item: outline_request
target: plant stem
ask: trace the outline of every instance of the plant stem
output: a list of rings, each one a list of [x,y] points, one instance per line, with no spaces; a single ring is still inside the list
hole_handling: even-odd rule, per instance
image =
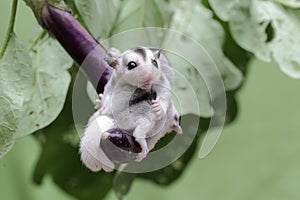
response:
[[[17,10],[17,6],[18,0],[13,0],[12,5],[11,14],[8,28],[5,38],[3,46],[0,53],[0,59],[2,58],[7,47],[12,34],[13,34],[14,30],[15,19]]]
[[[45,36],[47,32],[44,30],[42,30],[39,34],[34,40],[30,46],[28,47],[29,51],[32,51],[36,44]]]

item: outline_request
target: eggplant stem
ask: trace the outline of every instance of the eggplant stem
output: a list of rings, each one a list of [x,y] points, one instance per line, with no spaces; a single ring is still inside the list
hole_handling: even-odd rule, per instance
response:
[[[42,30],[39,34],[30,45],[28,48],[29,51],[32,51],[33,49],[39,41],[43,38],[45,37],[43,36],[45,36],[47,32],[44,30]]]

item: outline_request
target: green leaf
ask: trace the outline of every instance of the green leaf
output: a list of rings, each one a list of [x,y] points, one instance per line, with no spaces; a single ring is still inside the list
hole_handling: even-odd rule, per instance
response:
[[[11,104],[11,106],[17,118],[22,116],[20,111],[24,104],[25,98],[31,96],[32,87],[34,80],[34,70],[31,65],[31,58],[23,44],[19,42],[15,35],[12,35],[4,55],[1,61],[0,66],[0,95],[6,98]]]
[[[170,20],[171,15],[171,11],[169,5],[166,1],[152,0],[142,0],[138,1],[134,0],[124,0],[121,9],[118,19],[117,19],[113,33],[117,33],[131,29],[145,27],[163,27],[167,26]]]
[[[1,112],[0,121],[0,158],[11,149],[17,134],[17,128],[19,123],[22,116],[22,110],[24,103],[26,97],[30,96],[31,91],[31,87],[33,83],[33,70],[31,67],[31,59],[24,46],[17,39],[15,35],[12,35],[11,37],[4,55],[0,63],[0,114]]]
[[[248,69],[249,63],[254,56],[253,54],[245,50],[238,45],[233,39],[229,29],[228,23],[225,23],[219,19],[218,19],[222,25],[225,31],[226,35],[226,39],[224,44],[223,47],[224,54],[225,54],[227,58],[229,58],[242,73],[244,77],[246,76]],[[245,78],[243,81],[244,82]]]
[[[300,8],[300,4],[299,0],[274,0],[286,6],[293,8]]]
[[[82,164],[78,152],[78,143],[75,145],[67,139],[68,137],[79,138],[76,131],[69,122],[65,123],[66,119],[66,115],[62,115],[55,122],[41,132],[36,135],[42,143],[42,152],[34,171],[34,182],[37,184],[41,184],[45,176],[48,175],[52,178],[56,185],[69,194],[81,200],[102,199],[112,187],[113,173],[107,173],[103,171],[97,173],[93,173]]]
[[[127,195],[135,178],[137,175],[134,173],[130,173],[119,171],[115,174],[113,182],[113,189],[118,199],[122,200],[124,196]]]
[[[103,38],[107,37],[110,33],[113,27],[120,8],[120,0],[112,0],[108,1],[104,0],[84,0],[86,1],[78,0],[74,0],[74,1],[79,12],[84,21],[92,35],[97,38]]]
[[[208,0],[208,1],[210,5],[213,9],[217,16],[221,18],[224,21],[228,21],[231,19],[233,19],[239,17],[243,14],[244,10],[248,10],[247,9],[252,1],[246,0],[238,0],[240,1],[232,0],[226,0],[228,1],[220,0]]]
[[[33,55],[33,63],[32,68],[34,72],[31,77],[33,81],[30,87],[31,91],[26,97],[25,95],[24,104],[21,113],[22,118],[19,125],[18,136],[29,134],[50,124],[58,115],[61,111],[63,107],[70,82],[70,76],[67,70],[71,67],[73,62],[71,59],[56,41],[52,39],[49,39],[36,46],[37,51]]]
[[[201,5],[200,4],[194,5],[189,2],[181,2],[180,7],[176,10],[170,27],[180,31],[190,37],[201,45],[207,52],[211,57],[213,61],[219,69],[221,74],[222,75],[226,90],[233,90],[239,86],[243,78],[241,73],[231,61],[223,54],[222,49],[223,44],[225,39],[224,31],[222,27],[217,21],[213,19],[213,13],[209,10]],[[198,62],[201,62],[200,58]],[[205,66],[208,68],[210,66]]]
[[[299,57],[300,49],[294,45],[300,43],[300,12],[297,10],[286,8],[272,1],[261,1],[255,0],[242,3],[232,0],[229,1],[211,0],[209,2],[216,13],[223,21],[228,21],[232,35],[236,42],[243,48],[255,54],[256,57],[264,61],[269,61],[274,60],[279,66],[282,71],[293,78],[300,78],[300,59]]]
[[[210,98],[208,90],[204,79],[194,67],[187,61],[173,54],[166,54],[171,64],[176,71],[175,81],[172,90],[174,92],[175,96],[173,100],[181,115],[192,114],[205,117],[209,117],[212,115],[213,111],[210,104]],[[182,49],[188,44],[182,41],[180,48]],[[199,60],[205,61],[205,55],[202,57],[198,56]],[[185,103],[181,104],[181,102],[190,102],[187,104]],[[176,45],[180,46],[178,43]]]
[[[7,152],[11,147],[15,139],[15,135],[20,136],[28,134],[46,126],[54,120],[62,109],[69,83],[70,78],[66,70],[71,66],[72,62],[58,44],[58,43],[51,39],[46,41],[40,46],[37,47],[37,54],[33,56],[35,61],[33,65],[31,59],[23,43],[22,45],[13,34],[0,64],[0,97],[6,101],[0,104],[0,108],[7,117],[2,120],[1,136],[2,140],[0,146],[2,152]],[[9,107],[14,116],[9,115]],[[17,127],[17,130],[11,127]]]
[[[15,137],[16,136],[17,120],[12,111],[10,102],[5,98],[4,97],[0,97],[0,114],[1,112],[0,119],[0,158],[1,158],[9,151],[10,151],[14,143]]]
[[[26,49],[17,39],[13,34],[9,43],[6,51],[0,65],[0,96],[4,97],[11,103],[11,107],[16,117],[16,121],[11,123],[18,123],[18,137],[29,134],[50,124],[58,115],[63,107],[70,80],[70,77],[67,70],[72,64],[72,60],[66,54],[56,41],[50,38],[37,46],[37,52],[33,56],[33,64],[31,58]]]
[[[55,121],[45,128],[35,134],[36,138],[40,141],[42,148],[42,152],[39,158],[34,171],[33,177],[35,184],[41,184],[45,176],[47,175],[51,177],[57,186],[77,199],[85,200],[98,199],[103,199],[110,190],[112,186],[112,182],[114,173],[107,173],[103,171],[96,173],[92,172],[84,166],[80,160],[79,151],[79,136],[75,127],[73,119],[72,106],[72,88],[68,93],[65,105],[62,111]],[[73,78],[76,78],[77,66],[70,69]]]
[[[193,102],[190,95],[187,94],[190,83],[198,99],[200,106],[200,115],[204,117],[209,117],[213,113],[210,102],[210,95],[207,85],[210,84],[211,91],[219,91],[224,83],[226,90],[234,90],[240,85],[243,78],[242,74],[238,69],[223,53],[222,48],[225,39],[225,35],[222,26],[212,18],[213,16],[212,12],[199,4],[192,4],[191,2],[181,1],[177,1],[175,5],[177,9],[174,12],[170,28],[185,34],[181,37],[178,37],[171,33],[166,38],[164,45],[180,50],[182,53],[183,58],[177,57],[179,56],[169,55],[170,62],[180,75],[184,77],[187,81],[175,81],[174,91],[180,98],[184,98],[186,102]],[[182,105],[182,110],[183,114],[193,113],[197,115],[198,113],[193,112],[194,107],[190,105]],[[199,72],[191,65],[196,63],[201,68],[197,68]],[[189,60],[192,57],[193,63]]]

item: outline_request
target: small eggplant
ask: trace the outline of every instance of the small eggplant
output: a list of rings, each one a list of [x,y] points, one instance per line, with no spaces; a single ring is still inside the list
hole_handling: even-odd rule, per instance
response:
[[[111,76],[112,70],[104,59],[107,53],[106,49],[92,36],[88,32],[74,17],[70,12],[56,8],[46,3],[43,7],[41,11],[40,20],[42,25],[49,33],[55,37],[68,53],[74,60],[80,66],[96,89],[98,93],[103,93],[104,87],[107,82]]]
[[[135,139],[129,132],[119,129],[115,128],[107,131],[103,134],[101,140],[100,145],[102,149],[107,156],[112,162],[117,163],[127,163],[135,161],[137,154],[141,152],[142,150],[138,142],[137,143]]]

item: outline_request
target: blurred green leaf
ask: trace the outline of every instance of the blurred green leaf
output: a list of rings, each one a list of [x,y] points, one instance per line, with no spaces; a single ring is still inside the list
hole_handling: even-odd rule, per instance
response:
[[[42,182],[44,175],[50,175],[55,183],[63,190],[69,194],[81,200],[99,199],[103,199],[103,198],[111,188],[112,185],[113,173],[106,173],[102,171],[98,173],[94,173],[84,167],[80,160],[78,152],[79,151],[78,147],[71,144],[71,143],[64,139],[66,135],[70,134],[74,137],[78,137],[77,132],[71,129],[67,131],[67,127],[61,128],[57,126],[65,126],[68,124],[56,122],[55,122],[47,128],[37,135],[40,139],[44,141],[42,153],[34,171],[34,179],[35,183],[39,184]],[[65,117],[61,117],[59,120],[65,121]]]
[[[237,17],[239,17],[243,15],[243,11],[246,11],[249,6],[251,2],[252,1],[246,0],[242,0],[238,1],[232,0],[225,1],[221,0],[207,0],[212,8],[216,15],[222,19],[224,21],[229,21],[232,19],[236,18],[237,21],[242,19],[237,19]]]
[[[224,22],[223,22],[219,19],[218,19],[223,26],[224,31],[225,29],[226,37],[225,42],[223,46],[223,49],[224,53],[228,59],[230,59],[235,65],[242,73],[244,78],[243,81],[244,82],[246,75],[248,67],[250,61],[253,57],[253,54],[243,49],[237,44],[236,43],[232,37],[232,36],[229,29],[228,23]],[[236,90],[240,88],[239,86]]]
[[[3,97],[9,101],[11,109],[15,116],[15,118],[9,118],[11,124],[17,124],[17,135],[18,137],[29,134],[50,124],[58,115],[63,107],[67,90],[69,86],[70,76],[66,70],[71,66],[72,60],[66,54],[56,41],[52,39],[45,41],[37,46],[37,52],[32,56],[33,62],[25,47],[20,43],[13,34],[9,43],[6,51],[0,65],[0,97]],[[0,106],[6,106],[1,104]]]
[[[31,92],[25,98],[23,107],[21,113],[22,118],[19,125],[18,135],[20,136],[31,133],[50,124],[58,115],[62,109],[64,104],[67,92],[70,82],[70,76],[66,69],[71,67],[73,62],[70,58],[58,43],[58,42],[52,39],[49,39],[36,46],[36,53],[32,54],[33,62],[32,69],[34,69],[34,73],[32,77],[34,81],[31,86]]]
[[[213,13],[209,10],[200,4],[193,4],[187,1],[181,1],[178,6],[173,17],[170,27],[185,34],[190,37],[201,45],[207,52],[211,57],[213,61],[220,71],[221,75],[222,75],[226,90],[232,90],[238,87],[242,81],[243,77],[241,73],[237,68],[224,54],[222,50],[223,45],[225,40],[225,36],[224,31],[222,27],[217,21],[213,19]],[[184,38],[182,40],[181,42],[184,42]],[[198,62],[201,62],[200,58]],[[210,66],[205,66],[208,68]]]
[[[190,60],[185,61],[177,56],[169,55],[170,62],[172,65],[187,81],[175,81],[174,92],[180,97],[185,99],[184,102],[193,102],[190,95],[187,94],[187,88],[191,85],[198,98],[200,106],[200,115],[204,117],[210,117],[212,114],[211,101],[209,92],[207,88],[207,84],[211,84],[210,87],[215,92],[223,86],[218,84],[223,79],[226,90],[233,90],[240,86],[243,78],[241,71],[225,56],[222,50],[222,47],[226,38],[222,26],[217,21],[213,19],[213,13],[209,10],[200,4],[192,4],[191,1],[175,1],[177,5],[170,25],[170,28],[180,32],[192,38],[188,40],[183,36],[180,38],[173,38],[169,39],[169,43],[179,49],[183,52],[187,53],[189,57],[198,58],[194,61],[201,67],[202,71],[198,71],[191,65]],[[196,115],[194,107],[189,104],[182,105],[182,114],[192,113]],[[195,50],[194,46],[198,44],[199,48],[202,52]],[[190,40],[194,40],[193,44],[191,44]]]
[[[32,90],[32,86],[34,83],[34,69],[32,68],[32,64],[30,56],[23,44],[17,39],[15,35],[12,35],[4,55],[1,61],[0,66],[0,96],[5,97],[11,104],[11,106],[16,116],[17,117],[21,117],[21,110],[24,105],[25,99],[31,97]]]
[[[64,191],[78,199],[84,200],[97,199],[103,199],[110,189],[111,190],[114,173],[107,173],[103,171],[96,173],[92,172],[81,163],[79,153],[79,136],[74,126],[72,111],[72,89],[70,89],[68,93],[65,105],[62,111],[58,117],[53,123],[37,133],[35,135],[42,145],[42,152],[35,168],[33,177],[36,184],[41,184],[45,175],[50,175],[55,183]],[[75,78],[77,70],[74,66],[71,70],[72,76]]]
[[[286,6],[293,8],[300,8],[300,4],[299,0],[274,0]]]
[[[122,171],[118,171],[115,175],[113,182],[113,189],[118,199],[123,199],[123,198],[129,191],[134,180],[137,175],[134,173],[127,173]]]
[[[82,17],[77,8],[74,1],[76,0],[64,0],[65,4],[72,10],[72,14],[74,15],[81,25],[83,25],[86,29],[87,27],[83,19],[82,18]]]
[[[209,94],[204,77],[190,63],[186,60],[174,54],[167,54],[169,60],[171,64],[176,71],[176,75],[174,83],[172,90],[177,98],[181,98],[179,102],[190,102],[187,104],[180,104],[180,114],[182,115],[191,114],[200,115],[204,117],[210,117],[213,113],[210,102],[210,98]],[[207,55],[203,55],[199,56],[199,52],[195,52],[195,54],[198,54],[197,61],[199,58],[199,62],[203,61],[213,65],[212,61],[207,61],[208,58]],[[188,47],[188,43],[183,41],[178,41],[175,45],[181,49]],[[189,52],[188,50],[184,52]]]
[[[31,67],[31,59],[24,46],[17,39],[15,35],[12,35],[11,37],[4,55],[0,63],[0,92],[1,104],[0,102],[1,118],[0,122],[1,126],[0,137],[0,153],[1,157],[10,150],[14,142],[17,132],[17,127],[19,123],[22,116],[22,110],[24,105],[25,99],[31,95],[31,90],[33,82],[33,75],[34,71]]]
[[[264,61],[269,61],[274,60],[279,66],[282,71],[293,78],[300,78],[300,59],[299,57],[300,49],[294,45],[300,43],[300,12],[297,10],[285,8],[278,4],[272,1],[260,1],[256,0],[239,2],[231,0],[229,1],[211,0],[209,1],[216,14],[223,20],[229,22],[230,29],[234,39],[241,47],[255,54],[256,57]]]
[[[107,37],[111,31],[112,27],[113,27],[120,8],[120,0],[109,0],[111,1],[100,0],[94,1],[96,0],[84,0],[86,1],[78,0],[74,0],[76,6],[80,14],[88,28],[94,37],[98,39]]]
[[[15,117],[11,108],[11,105],[9,101],[3,97],[0,97],[0,114],[1,112],[0,119],[0,158],[2,158],[7,152],[11,150],[12,146],[13,146],[17,131],[17,120]]]
[[[169,23],[171,15],[171,10],[169,5],[166,1],[152,0],[143,0],[139,1],[133,0],[124,0],[122,3],[121,9],[117,20],[114,26],[113,34],[117,33],[131,29],[135,28],[148,27],[165,27]]]

